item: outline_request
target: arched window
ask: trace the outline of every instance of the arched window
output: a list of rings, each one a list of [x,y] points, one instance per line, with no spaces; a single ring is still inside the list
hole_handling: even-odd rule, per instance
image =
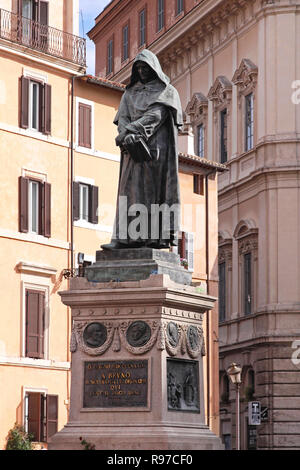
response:
[[[252,219],[244,219],[239,222],[234,232],[234,237],[238,242],[239,266],[239,309],[241,314],[248,315],[254,313],[256,309],[256,303],[257,291],[256,287],[257,279],[258,244],[258,230],[255,223]]]

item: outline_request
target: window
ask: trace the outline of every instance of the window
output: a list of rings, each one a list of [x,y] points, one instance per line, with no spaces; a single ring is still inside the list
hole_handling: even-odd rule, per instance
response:
[[[178,15],[183,11],[184,7],[184,0],[176,0],[176,15]]]
[[[252,272],[251,265],[251,257],[252,259],[251,252],[249,253],[244,254],[244,296],[243,294],[244,300],[244,311],[245,315],[251,314],[252,310],[252,300],[251,283],[252,285],[251,279],[252,275],[251,270]]]
[[[36,0],[18,0],[18,11],[21,16],[25,19],[32,20],[42,24],[48,24],[48,1]]]
[[[173,249],[173,252],[177,252],[180,256],[181,260],[186,260],[187,264],[187,267],[189,271],[193,271],[194,269],[194,234],[189,232],[180,232],[179,235],[178,241],[178,245],[177,249]],[[175,248],[177,247],[172,247]]]
[[[107,50],[107,75],[111,74],[113,71],[113,41],[112,39],[108,41]]]
[[[139,14],[139,46],[143,46],[146,42],[146,11],[144,8]]]
[[[31,358],[40,359],[44,358],[44,341],[45,319],[45,291],[26,289],[25,293],[26,297],[26,322],[25,345],[25,356]]]
[[[239,283],[238,282],[239,288],[238,296],[239,302],[239,310],[242,315],[249,315],[256,311],[257,305],[257,293],[258,271],[258,265],[259,261],[258,252],[258,230],[256,223],[253,219],[242,219],[237,225],[234,231],[234,237],[238,242],[238,257],[239,269],[238,273]]]
[[[122,61],[124,61],[128,59],[129,57],[129,26],[128,24],[124,26],[122,31],[123,43],[123,48]]]
[[[22,42],[24,44],[30,47],[37,47],[42,50],[47,48],[48,46],[47,28],[44,27],[48,25],[49,12],[48,5],[49,5],[48,1],[34,0],[18,0],[18,12],[22,19],[18,25],[18,37]]]
[[[222,372],[220,375],[220,399],[222,403],[228,403],[229,401],[230,388],[229,384],[229,380],[228,376],[226,372]]]
[[[205,144],[206,146],[205,137],[205,130],[207,127],[208,101],[207,97],[201,92],[193,93],[193,96],[191,100],[188,104],[186,109],[186,113],[189,117],[192,127],[194,135],[194,150],[195,154],[201,157],[205,157]]]
[[[40,198],[39,193],[39,183],[36,181],[29,180],[29,211],[28,209],[29,215],[29,232],[32,232],[39,233],[39,202]]]
[[[44,393],[34,392],[26,392],[24,405],[25,411],[25,431],[33,435],[34,441],[41,442],[47,442],[49,438],[57,432],[58,428],[58,395],[48,395]]]
[[[84,184],[80,184],[79,187],[80,194],[79,195],[79,219],[84,220],[88,221],[89,219],[89,186]]]
[[[221,131],[220,138],[220,159],[221,163],[225,163],[227,160],[227,109],[225,109],[220,112],[220,133]]]
[[[247,151],[253,148],[253,127],[254,123],[253,110],[253,93],[251,93],[245,97],[245,151]]]
[[[51,134],[51,86],[47,84],[22,76],[21,79],[21,102],[20,123],[20,127],[37,131],[48,135]]]
[[[160,31],[164,26],[165,21],[164,6],[164,0],[158,0],[158,31]]]
[[[79,102],[78,109],[78,146],[92,149],[92,106],[81,102]]]
[[[226,262],[221,262],[223,263],[219,263],[218,267],[219,275],[219,300],[218,298],[219,304],[219,321],[221,322],[225,320],[226,318]]]
[[[94,224],[98,224],[98,187],[86,183],[74,182],[73,185],[73,221],[81,220],[89,222]]]
[[[218,298],[219,318],[219,322],[221,322],[230,319],[231,306],[232,302],[232,238],[226,230],[220,230],[218,236],[218,279],[219,277],[218,286]]]
[[[255,119],[254,115],[255,101],[255,97],[258,74],[258,68],[249,58],[243,58],[239,66],[236,70],[232,78],[232,82],[236,85],[237,89],[238,111],[238,151],[243,152],[248,151],[253,148],[255,137]]]
[[[50,238],[51,236],[51,185],[48,183],[24,177],[19,177],[19,231],[25,233],[29,232],[38,234]]]
[[[201,125],[197,126],[197,155],[201,157],[204,157],[204,128],[203,124],[199,124]]]
[[[204,179],[203,175],[198,174],[194,174],[193,177],[193,192],[196,194],[200,195],[204,195]]]

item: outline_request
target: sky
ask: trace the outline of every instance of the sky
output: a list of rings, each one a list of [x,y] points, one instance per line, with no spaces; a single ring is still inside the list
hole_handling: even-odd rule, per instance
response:
[[[80,36],[85,37],[87,42],[87,74],[95,75],[95,51],[94,44],[88,37],[86,33],[93,27],[95,23],[95,19],[104,8],[112,0],[79,0],[80,15],[79,16]]]

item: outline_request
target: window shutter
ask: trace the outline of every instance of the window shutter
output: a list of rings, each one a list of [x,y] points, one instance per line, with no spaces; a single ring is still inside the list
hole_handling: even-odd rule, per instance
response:
[[[43,132],[48,135],[52,134],[51,133],[51,87],[49,84],[45,84],[44,87],[44,101],[45,105],[44,110],[44,128]]]
[[[28,433],[34,435],[33,439],[38,442],[42,440],[41,431],[41,393],[28,393],[27,403],[28,405]]]
[[[46,1],[39,1],[39,23],[41,23],[43,25],[48,25],[48,2]]]
[[[26,292],[26,357],[39,358],[44,358],[44,320],[45,300],[45,296],[44,292],[28,290]]]
[[[47,405],[46,408],[47,409],[46,416],[46,439],[48,442],[48,439],[56,433],[58,429],[58,396],[56,395],[47,395],[46,400]]]
[[[178,244],[178,251],[180,255],[180,258],[185,259],[186,257],[186,247],[185,232],[181,232],[179,233]],[[181,234],[181,239],[180,237]]]
[[[94,224],[98,224],[98,187],[96,186],[90,186],[89,191],[89,222],[93,223]]]
[[[19,177],[19,231],[24,233],[28,232],[28,179],[23,177]]]
[[[42,221],[43,219],[42,235],[49,238],[51,237],[51,184],[45,182],[43,186],[42,192],[43,196],[43,214]]]
[[[92,109],[90,105],[82,104],[84,103],[79,103],[79,108],[78,115],[79,113],[78,132],[78,145],[87,148],[91,148],[92,122]]]
[[[44,133],[45,131],[45,85],[41,83],[39,85],[39,131]]]
[[[20,127],[23,128],[27,129],[29,126],[29,79],[23,76],[21,78],[21,101],[20,122]]]
[[[79,183],[77,182],[73,182],[73,221],[79,220],[80,215],[79,212],[80,207],[79,198]]]
[[[84,109],[82,104],[80,103],[79,102],[78,113],[78,145],[80,146],[84,146]]]

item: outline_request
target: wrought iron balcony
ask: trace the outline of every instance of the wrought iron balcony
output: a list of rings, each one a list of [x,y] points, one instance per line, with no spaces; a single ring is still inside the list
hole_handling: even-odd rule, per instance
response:
[[[40,52],[72,62],[81,66],[86,66],[86,41],[85,39],[21,16],[6,10],[0,9],[0,38],[5,40],[10,41]]]

